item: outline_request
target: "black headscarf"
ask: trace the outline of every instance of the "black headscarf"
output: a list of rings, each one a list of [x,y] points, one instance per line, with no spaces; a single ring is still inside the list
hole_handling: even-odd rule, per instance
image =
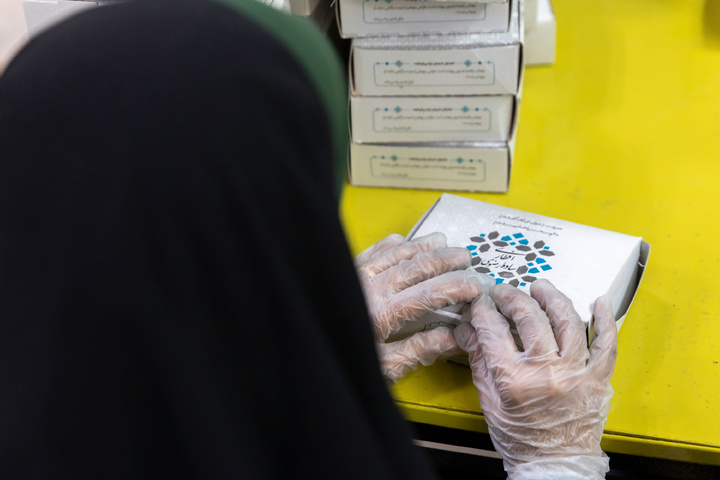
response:
[[[0,479],[282,478],[347,479],[422,478],[429,475],[379,375],[368,318],[337,213],[329,119],[315,88],[289,50],[256,22],[225,6],[201,0],[158,0],[100,8],[67,21],[32,41],[17,57],[0,80]]]

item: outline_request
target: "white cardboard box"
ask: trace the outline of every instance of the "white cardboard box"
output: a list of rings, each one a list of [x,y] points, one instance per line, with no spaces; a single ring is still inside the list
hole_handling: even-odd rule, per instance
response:
[[[555,59],[556,41],[556,22],[554,13],[551,5],[550,0],[538,0],[537,16],[534,28],[525,32],[525,61],[527,65],[548,65],[554,63]]]
[[[525,28],[524,26],[526,32],[535,28],[537,20],[538,0],[524,0],[523,5],[524,12]]]
[[[409,239],[435,232],[443,232],[447,237],[449,246],[467,248],[473,255],[471,270],[491,275],[499,283],[509,283],[527,292],[534,280],[546,278],[571,299],[582,320],[588,324],[592,316],[592,305],[598,297],[607,294],[612,304],[619,329],[637,292],[649,255],[650,245],[640,238],[447,194],[443,195],[423,216],[408,235]],[[439,321],[445,324],[456,324],[459,320],[458,307],[440,313],[439,317],[433,319],[433,313],[403,332],[401,336],[434,326]]]
[[[88,8],[98,7],[99,1],[53,0],[23,0],[23,8],[29,37],[32,37],[63,20]]]
[[[461,141],[503,141],[509,138],[515,116],[515,97],[511,95],[491,96],[396,97],[351,97],[351,130],[353,140],[359,143]]]
[[[286,0],[289,5],[289,10],[292,14],[300,16],[311,16],[320,8],[330,8],[330,2],[325,0]]]
[[[347,38],[380,35],[402,35],[418,33],[450,33],[506,31],[509,25],[510,13],[510,0],[503,3],[490,3],[467,1],[419,0],[338,0],[338,22],[342,38]]]
[[[453,144],[367,144],[351,143],[349,161],[349,176],[351,185],[382,187],[432,189],[463,191],[506,192],[508,188],[510,168],[514,145],[512,142],[492,142],[472,144],[465,143]]]
[[[513,94],[518,93],[523,62],[523,40],[519,10],[514,3],[510,30],[501,33],[401,36],[353,39],[351,51],[351,86],[353,95],[363,96],[456,95],[480,95]]]

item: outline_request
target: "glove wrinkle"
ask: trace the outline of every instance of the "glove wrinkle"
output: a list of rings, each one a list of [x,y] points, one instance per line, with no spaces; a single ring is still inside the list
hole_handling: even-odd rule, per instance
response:
[[[611,307],[606,298],[599,298],[594,309],[597,336],[589,349],[585,340],[585,328],[568,298],[546,281],[537,281],[531,288],[531,297],[510,286],[500,285],[472,303],[472,324],[455,330],[457,344],[468,351],[474,384],[478,389],[480,402],[494,446],[503,459],[510,480],[527,480],[568,478],[603,479],[610,463],[599,447],[613,392],[609,382],[614,368],[617,346],[617,333]],[[525,352],[521,352],[511,334],[510,322],[515,321]]]
[[[471,255],[465,248],[447,248],[447,240],[443,234],[437,233],[407,241],[398,235],[391,235],[373,245],[356,257],[355,264],[371,317],[373,329],[384,376],[394,382],[410,371],[417,369],[419,364],[431,365],[438,359],[463,353],[450,330],[439,328],[426,332],[422,331],[396,342],[386,343],[387,339],[396,334],[408,323],[416,321],[426,313],[456,304],[470,302],[485,292],[492,282],[480,278],[477,273],[465,270],[470,266]]]

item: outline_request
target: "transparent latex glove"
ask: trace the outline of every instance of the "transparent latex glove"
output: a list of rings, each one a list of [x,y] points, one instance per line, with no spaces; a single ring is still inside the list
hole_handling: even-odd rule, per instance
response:
[[[541,479],[602,479],[609,468],[609,460],[599,447],[613,392],[610,383],[617,353],[617,332],[610,302],[606,297],[599,298],[593,305],[596,337],[588,350],[585,328],[570,300],[545,279],[531,284],[531,297],[509,285],[498,285],[472,304],[472,324],[461,324],[454,332],[459,345],[468,352],[473,379],[495,448],[503,458],[510,480]],[[519,351],[511,335],[507,318],[515,322],[524,349]]]
[[[397,332],[407,323],[417,319],[425,313],[459,303],[468,303],[483,293],[491,282],[474,272],[466,270],[470,265],[471,255],[465,248],[447,248],[447,238],[439,232],[408,241],[402,236],[397,234],[391,235],[378,242],[357,256],[355,263],[371,317],[383,375],[393,382],[408,372],[417,368],[419,363],[430,366],[436,359],[451,357],[462,353],[451,330],[444,327],[417,333],[396,342],[384,343],[390,336]]]

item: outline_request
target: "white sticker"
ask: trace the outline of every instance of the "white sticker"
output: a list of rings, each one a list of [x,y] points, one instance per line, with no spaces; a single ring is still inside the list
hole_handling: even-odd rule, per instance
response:
[[[372,155],[370,159],[371,174],[375,177],[438,180],[446,180],[462,182],[481,182],[485,180],[486,172],[486,164],[482,159],[457,157],[452,159],[448,157],[413,156],[403,157],[396,155]]]
[[[464,106],[460,108],[442,107],[426,107],[404,108],[398,106],[385,108],[376,108],[373,112],[373,130],[378,133],[389,132],[436,133],[489,132],[492,126],[492,112],[487,108]]]
[[[465,3],[421,0],[363,0],[362,9],[364,23],[403,23],[434,22],[483,21],[487,16],[487,8],[485,3]]]
[[[398,58],[395,62],[376,62],[373,67],[374,81],[375,85],[381,86],[490,86],[495,84],[495,64],[491,61],[472,60],[468,54],[468,58],[461,61],[409,61]]]

